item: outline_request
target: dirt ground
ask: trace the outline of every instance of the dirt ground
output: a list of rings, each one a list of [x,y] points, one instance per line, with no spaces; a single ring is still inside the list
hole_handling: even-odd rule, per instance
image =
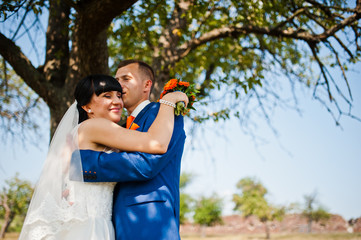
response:
[[[271,239],[274,240],[361,240],[361,233],[325,233],[321,234],[271,234]],[[211,236],[207,236],[203,238],[200,236],[182,236],[182,240],[265,240],[265,234],[242,234],[240,235],[233,235]],[[18,233],[8,233],[3,240],[17,240],[19,235]]]
[[[361,233],[334,233],[312,234],[292,234],[279,233],[275,234],[271,234],[271,240],[361,240]],[[240,235],[234,235],[212,236],[207,236],[203,238],[199,236],[182,236],[182,240],[262,240],[266,239],[264,234],[242,234]]]

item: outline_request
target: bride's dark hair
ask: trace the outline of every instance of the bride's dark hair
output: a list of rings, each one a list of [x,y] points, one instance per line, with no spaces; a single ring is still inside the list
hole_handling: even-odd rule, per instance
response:
[[[87,119],[88,119],[88,115],[86,111],[82,107],[90,102],[93,95],[94,94],[98,96],[103,92],[114,91],[118,91],[122,93],[122,88],[118,81],[114,78],[110,76],[98,74],[99,75],[90,75],[86,77],[79,81],[76,87],[74,92],[74,96],[77,102],[77,107],[79,114],[79,123]]]

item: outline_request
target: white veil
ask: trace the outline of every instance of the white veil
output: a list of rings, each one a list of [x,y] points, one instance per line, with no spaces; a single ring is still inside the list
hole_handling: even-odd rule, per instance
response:
[[[67,226],[67,222],[82,221],[88,217],[82,203],[84,200],[82,194],[76,194],[77,186],[83,182],[82,168],[78,144],[78,135],[77,135],[79,115],[77,108],[77,102],[75,101],[66,112],[61,121],[51,141],[47,157],[44,164],[42,172],[36,186],[19,239],[21,240],[28,239],[36,239],[51,238],[56,235],[58,231],[62,230]],[[80,182],[68,180],[71,174],[71,179],[75,179]]]

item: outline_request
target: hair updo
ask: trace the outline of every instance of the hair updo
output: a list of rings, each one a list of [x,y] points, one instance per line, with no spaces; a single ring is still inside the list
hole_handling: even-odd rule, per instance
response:
[[[114,78],[110,76],[106,75],[96,74],[98,75],[90,75],[86,77],[79,81],[75,89],[74,94],[75,99],[77,102],[77,107],[79,114],[79,123],[87,119],[88,119],[88,115],[86,111],[81,107],[86,105],[90,102],[93,95],[94,94],[97,96],[104,92],[115,91],[122,92],[122,88],[119,82]]]

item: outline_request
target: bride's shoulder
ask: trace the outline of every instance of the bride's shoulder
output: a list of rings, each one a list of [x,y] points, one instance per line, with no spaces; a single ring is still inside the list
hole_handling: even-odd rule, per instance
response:
[[[80,127],[84,128],[85,126],[85,128],[90,127],[95,125],[95,126],[102,123],[106,123],[111,122],[110,120],[103,118],[91,118],[86,120],[81,123],[80,122]]]
[[[115,124],[111,121],[107,119],[103,118],[91,118],[93,119],[88,119],[79,124],[78,132],[80,133],[83,132],[88,132],[102,130],[108,126],[111,126]]]

